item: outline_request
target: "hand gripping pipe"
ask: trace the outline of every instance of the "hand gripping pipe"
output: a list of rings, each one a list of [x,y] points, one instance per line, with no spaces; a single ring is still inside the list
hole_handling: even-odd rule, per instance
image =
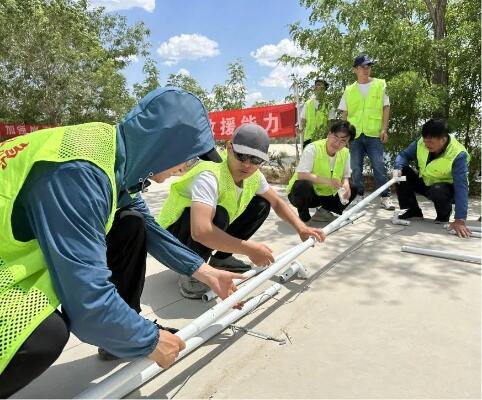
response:
[[[254,290],[307,250],[315,244],[315,239],[312,237],[295,246],[288,252],[283,253],[272,265],[257,276],[252,279],[230,296],[207,311],[176,333],[179,337],[185,341],[197,335],[213,323]],[[138,374],[142,375],[144,370],[152,365],[154,362],[147,358],[143,358],[132,362],[100,382],[95,386],[80,394],[78,398],[109,398],[109,388],[114,386],[119,388],[127,378]],[[344,222],[379,195],[386,189],[394,183],[404,179],[406,177],[394,177],[328,225],[323,230],[327,236],[335,230]],[[99,386],[99,391],[95,390]]]
[[[431,256],[454,260],[475,263],[481,264],[481,257],[470,255],[457,253],[453,253],[449,252],[417,247],[407,246],[402,246],[401,249],[402,252],[406,252]]]
[[[472,231],[470,235],[472,237],[477,238],[481,238],[481,232],[478,232]],[[458,234],[454,231],[456,230],[452,230],[448,231],[448,233],[453,235],[457,235]]]
[[[132,363],[115,373],[117,376],[115,380],[110,380],[109,385],[104,384],[109,378],[106,379],[92,388],[85,391],[74,398],[93,398],[121,398],[145,383],[155,376],[162,372],[164,369],[148,359],[142,359]],[[232,324],[246,315],[278,293],[281,288],[280,284],[274,284],[260,294],[254,297],[245,303],[242,309],[237,309],[232,311],[219,319],[197,335],[186,341],[186,348],[180,352],[177,360],[179,360],[193,351],[205,342]],[[138,362],[142,367],[137,374],[132,375],[126,367]]]
[[[481,227],[479,226],[465,226],[472,232],[481,232]],[[450,224],[445,224],[444,227],[448,229],[450,226]]]

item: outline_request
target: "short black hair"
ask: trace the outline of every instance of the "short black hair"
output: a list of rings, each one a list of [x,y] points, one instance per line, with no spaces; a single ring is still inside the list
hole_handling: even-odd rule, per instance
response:
[[[324,86],[326,91],[329,87],[329,85],[324,79],[318,78],[316,80],[315,78],[314,84],[316,85],[318,83],[322,83]]]
[[[344,133],[349,135],[349,140],[350,142],[355,139],[356,133],[356,128],[351,124],[347,121],[341,120],[335,120],[330,127],[329,133],[331,133],[335,134],[339,132]]]
[[[442,119],[429,119],[422,127],[422,138],[443,138],[449,136],[448,124],[447,124],[446,120]]]

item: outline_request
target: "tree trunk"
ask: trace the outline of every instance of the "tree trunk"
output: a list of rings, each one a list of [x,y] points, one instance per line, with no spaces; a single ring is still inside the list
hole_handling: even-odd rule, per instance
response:
[[[435,52],[434,67],[432,73],[432,85],[440,85],[443,90],[444,96],[443,103],[437,113],[441,117],[447,118],[449,113],[450,103],[450,99],[448,95],[448,86],[449,82],[448,69],[448,53],[443,42],[446,37],[446,24],[445,17],[447,5],[447,0],[435,0],[435,4],[430,0],[424,0],[432,20],[434,35],[434,42]]]

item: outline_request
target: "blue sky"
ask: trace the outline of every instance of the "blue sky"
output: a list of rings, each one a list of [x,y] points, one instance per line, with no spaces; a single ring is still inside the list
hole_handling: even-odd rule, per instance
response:
[[[299,66],[295,69],[277,64],[275,59],[285,52],[295,55],[301,54],[301,50],[297,48],[289,38],[288,25],[299,20],[304,26],[308,24],[309,11],[301,7],[298,0],[154,0],[91,0],[94,6],[104,6],[108,10],[126,16],[129,23],[143,21],[151,31],[149,40],[152,45],[151,52],[160,70],[163,85],[169,74],[181,72],[189,74],[197,80],[202,87],[210,91],[215,83],[223,83],[227,78],[227,67],[229,63],[240,58],[247,72],[248,105],[257,100],[270,100],[281,101],[289,92],[290,79],[289,75],[294,72],[301,76],[306,75],[312,68]],[[130,87],[143,79],[142,68],[142,60],[135,60],[124,70]]]

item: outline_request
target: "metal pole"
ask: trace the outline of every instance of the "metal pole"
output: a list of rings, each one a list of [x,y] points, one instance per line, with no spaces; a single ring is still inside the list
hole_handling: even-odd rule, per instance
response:
[[[274,284],[260,294],[246,302],[241,310],[236,309],[227,314],[208,327],[198,335],[186,341],[186,347],[179,355],[177,361],[186,356],[217,334],[221,332],[229,326],[277,294],[282,286],[278,284]],[[119,380],[110,384],[109,387],[104,386],[99,388],[100,384],[94,387],[94,390],[87,390],[80,394],[77,398],[122,398],[150,380],[157,375],[164,371],[164,369],[151,361],[150,365],[143,368],[142,372],[134,375],[124,374],[122,376],[125,380]],[[124,371],[122,369],[117,372]]]
[[[481,264],[481,257],[471,255],[442,251],[431,249],[423,248],[408,246],[402,246],[400,251],[410,253],[419,254],[449,259],[466,262],[476,263]]]
[[[296,115],[295,136],[295,140],[296,160],[296,164],[298,164],[300,159],[298,146],[298,142],[300,122],[300,106],[299,102],[298,81],[296,75],[292,74],[293,80],[293,85],[296,107]],[[303,140],[302,133],[300,134],[301,146],[301,150],[302,148]]]
[[[207,311],[176,333],[182,339],[186,341],[195,336],[211,325],[223,315],[229,311],[245,297],[295,259],[315,244],[315,239],[312,237],[294,247],[290,250],[286,252],[280,257],[268,268],[248,282],[230,296]],[[142,358],[131,363],[102,381],[95,386],[79,395],[80,398],[102,398],[114,382],[120,382],[120,385],[132,376],[140,374],[142,375],[144,370],[154,364],[149,358]],[[334,231],[345,221],[375,198],[391,185],[405,177],[395,177],[389,181],[338,218],[323,229],[327,235]],[[96,389],[99,385],[101,388],[97,393]]]
[[[470,236],[476,238],[481,238],[481,232],[471,232]],[[448,230],[448,233],[453,235],[457,235],[457,234],[454,230],[450,230],[449,232]]]

